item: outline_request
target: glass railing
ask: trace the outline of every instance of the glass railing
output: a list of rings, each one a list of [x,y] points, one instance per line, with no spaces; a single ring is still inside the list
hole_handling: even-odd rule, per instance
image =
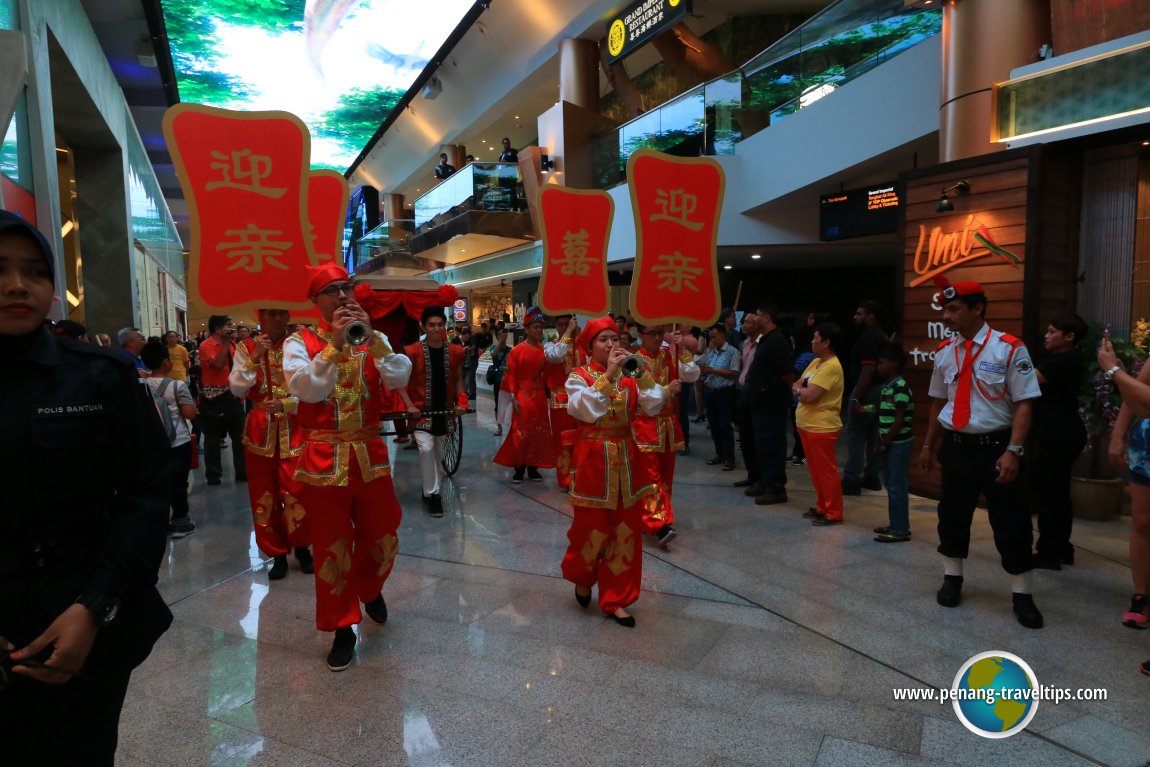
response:
[[[355,266],[357,272],[377,269],[385,264],[389,258],[410,254],[410,240],[414,236],[416,227],[413,219],[385,221],[360,237],[356,244],[357,248]]]
[[[468,211],[517,211],[526,209],[522,180],[517,163],[473,162],[465,166],[417,199],[414,204],[416,233],[421,233]]]
[[[941,31],[941,11],[906,8],[903,0],[839,0],[761,53],[738,70],[697,87],[647,113],[592,139],[592,168],[596,188],[609,188],[625,181],[626,160],[636,149],[649,148],[680,156],[734,154],[736,144],[822,98],[856,78]]]

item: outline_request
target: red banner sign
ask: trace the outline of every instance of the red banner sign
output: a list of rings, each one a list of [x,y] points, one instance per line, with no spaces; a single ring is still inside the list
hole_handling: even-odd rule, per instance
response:
[[[187,288],[210,306],[239,312],[260,307],[309,309],[303,268],[318,261],[308,229],[309,215],[308,201],[310,136],[302,120],[287,112],[238,112],[182,103],[169,108],[164,119],[164,132],[189,208],[192,237]],[[326,242],[328,223],[316,232]]]
[[[678,323],[705,327],[716,322],[721,310],[716,249],[719,218],[725,186],[725,177],[721,166],[712,158],[679,158],[648,150],[638,150],[629,158],[627,170],[636,230],[636,261],[629,302],[632,316],[640,323],[655,325]]]
[[[569,314],[604,315],[609,309],[607,266],[607,249],[614,209],[613,199],[604,191],[571,189],[550,184],[540,192],[538,208],[542,213],[543,260],[538,302],[543,311],[550,315]]]

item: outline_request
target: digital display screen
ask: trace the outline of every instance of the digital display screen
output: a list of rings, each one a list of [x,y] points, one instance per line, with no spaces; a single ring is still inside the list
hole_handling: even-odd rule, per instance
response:
[[[473,0],[316,0],[161,0],[181,101],[235,110],[282,110],[298,115],[311,130],[312,166],[345,172],[473,4]]]
[[[900,195],[894,181],[869,187],[820,196],[820,241],[826,241],[892,233],[897,232]]]

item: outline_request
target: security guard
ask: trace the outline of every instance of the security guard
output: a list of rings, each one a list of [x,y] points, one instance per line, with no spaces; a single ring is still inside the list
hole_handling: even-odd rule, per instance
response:
[[[986,497],[990,522],[1003,567],[1011,576],[1014,612],[1022,626],[1038,630],[1044,621],[1031,596],[1032,530],[1020,474],[1024,447],[1031,421],[1032,401],[1041,394],[1028,350],[1021,340],[991,328],[984,320],[988,302],[981,284],[971,281],[952,284],[939,277],[944,321],[956,335],[941,344],[936,351],[929,393],[933,399],[927,437],[920,456],[920,467],[927,472],[933,470],[935,449],[942,467],[942,489],[938,515],[939,551],[944,557],[945,577],[936,599],[943,607],[956,607],[961,601],[964,559],[968,556],[971,523],[980,492]]]
[[[51,333],[46,319],[54,297],[53,257],[48,243],[34,227],[15,214],[0,210],[0,477],[0,649],[0,751],[4,765],[113,765],[119,717],[131,671],[143,661],[173,618],[154,586],[167,534],[167,481],[160,458],[166,454],[166,439],[156,411],[130,362],[121,355]]]

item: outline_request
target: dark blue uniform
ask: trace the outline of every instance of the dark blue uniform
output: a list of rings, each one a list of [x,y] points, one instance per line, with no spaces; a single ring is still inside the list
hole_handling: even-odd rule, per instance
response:
[[[165,548],[168,517],[167,485],[162,459],[167,453],[167,442],[154,406],[131,364],[118,354],[51,334],[45,325],[29,336],[0,336],[0,618],[0,633],[19,649],[37,637],[78,598],[117,606],[114,619],[101,629],[80,676],[63,685],[51,685],[18,676],[0,694],[0,762],[7,764],[112,764],[119,714],[131,670],[143,661],[173,618],[154,585]]]

